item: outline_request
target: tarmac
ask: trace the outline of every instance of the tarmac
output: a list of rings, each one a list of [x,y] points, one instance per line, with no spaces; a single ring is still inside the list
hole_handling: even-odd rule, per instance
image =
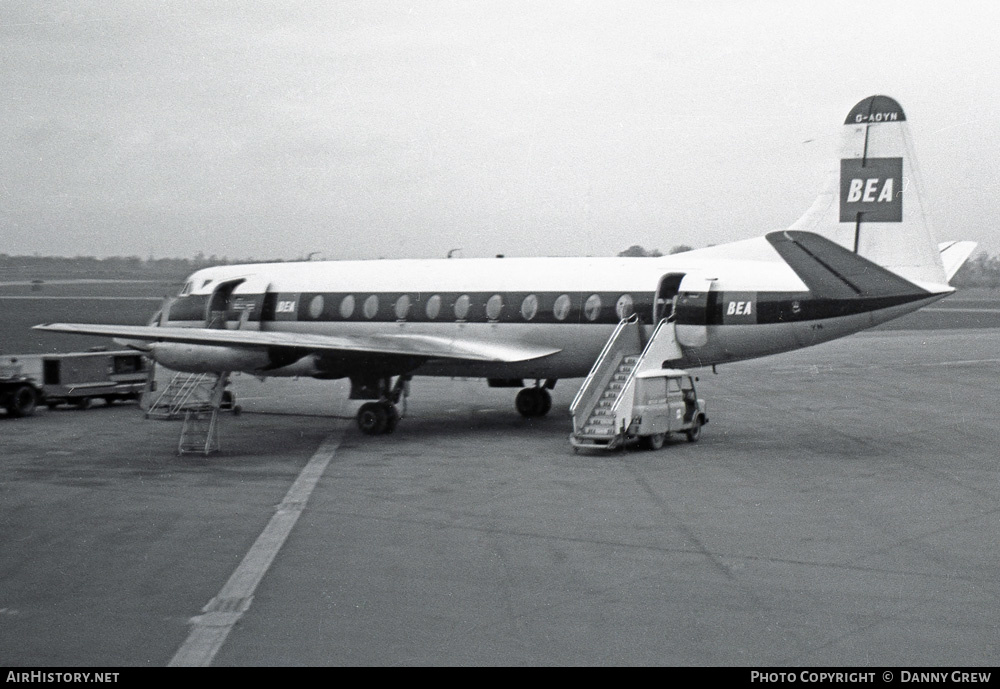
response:
[[[1000,426],[1000,329],[926,331],[871,331],[798,352],[696,372],[710,419],[698,444],[677,437],[661,450],[573,454],[567,408],[580,381],[559,381],[549,416],[527,421],[513,410],[514,390],[487,388],[484,381],[415,378],[401,425],[390,436],[366,437],[356,429],[344,382],[266,381],[239,375],[232,386],[245,413],[221,415],[221,453],[177,456],[180,422],[147,420],[135,404],[45,410],[28,419],[0,419],[0,665],[6,666],[567,666],[992,666],[1000,655]]]

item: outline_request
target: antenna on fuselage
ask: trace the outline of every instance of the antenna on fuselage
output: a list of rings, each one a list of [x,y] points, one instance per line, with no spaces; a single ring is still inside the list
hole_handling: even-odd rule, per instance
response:
[[[452,248],[454,249],[450,249],[447,253],[446,258],[452,258],[454,253],[463,250],[460,248]]]

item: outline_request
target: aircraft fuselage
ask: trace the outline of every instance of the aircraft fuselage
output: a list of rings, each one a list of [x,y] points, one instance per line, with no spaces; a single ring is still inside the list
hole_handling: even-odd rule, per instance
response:
[[[573,378],[585,376],[620,319],[635,313],[650,332],[658,318],[671,316],[684,358],[672,365],[697,367],[759,357],[835,339],[912,311],[945,295],[842,299],[817,298],[776,254],[759,241],[747,240],[746,252],[758,260],[721,260],[711,256],[711,249],[657,258],[463,259],[286,263],[214,267],[193,274],[180,295],[165,306],[160,325],[203,328],[207,326],[320,335],[426,335],[487,343],[551,347],[560,351],[549,356],[516,362],[465,361],[441,358],[399,363],[399,368],[420,375],[502,378]],[[195,371],[239,370],[274,376],[312,375],[331,378],[342,377],[364,365],[363,357],[310,355],[283,365],[263,353],[176,342],[153,346],[153,357],[172,369]]]

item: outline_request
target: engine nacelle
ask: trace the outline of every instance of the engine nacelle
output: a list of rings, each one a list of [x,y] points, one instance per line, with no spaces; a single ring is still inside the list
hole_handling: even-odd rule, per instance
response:
[[[157,363],[174,370],[193,373],[216,373],[224,371],[238,371],[254,373],[271,366],[271,358],[266,350],[254,350],[243,348],[167,342],[153,344],[150,348],[150,354]]]

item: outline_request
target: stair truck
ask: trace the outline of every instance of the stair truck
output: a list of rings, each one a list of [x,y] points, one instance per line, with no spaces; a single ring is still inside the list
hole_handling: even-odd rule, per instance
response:
[[[587,424],[570,438],[575,451],[582,448],[601,449],[620,449],[635,442],[648,449],[657,450],[663,447],[670,433],[683,433],[689,442],[696,442],[700,439],[702,426],[708,422],[706,401],[698,397],[695,385],[696,378],[684,370],[667,368],[645,370],[634,373],[614,395],[607,398],[607,407],[595,409]]]
[[[644,336],[643,326],[634,315],[619,322],[570,406],[573,422],[573,434],[569,437],[575,452],[581,449],[617,449],[637,441],[649,449],[661,449],[670,433],[684,433],[692,443],[700,438],[701,428],[708,420],[705,401],[698,398],[695,386],[696,378],[684,370],[671,367],[670,363],[682,360],[683,354],[677,342],[674,322],[662,318],[647,341]]]

